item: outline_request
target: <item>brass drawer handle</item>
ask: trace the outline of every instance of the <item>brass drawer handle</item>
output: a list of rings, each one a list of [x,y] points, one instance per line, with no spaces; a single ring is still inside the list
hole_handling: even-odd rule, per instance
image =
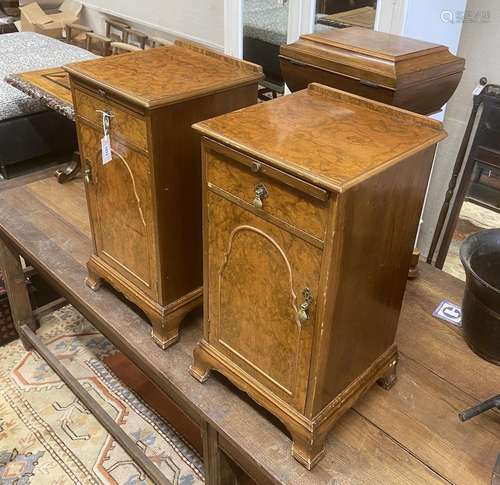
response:
[[[308,287],[303,290],[303,302],[300,306],[298,313],[298,318],[301,323],[307,322],[310,318],[309,310],[312,305],[313,301],[312,292]]]
[[[268,192],[264,184],[260,183],[256,185],[255,190],[255,198],[253,202],[254,207],[258,209],[262,209],[263,207],[263,200],[267,198],[268,196]]]

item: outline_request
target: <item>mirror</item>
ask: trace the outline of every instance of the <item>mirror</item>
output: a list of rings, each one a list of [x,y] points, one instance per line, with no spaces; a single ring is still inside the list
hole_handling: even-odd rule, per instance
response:
[[[284,92],[284,83],[281,73],[279,59],[279,53],[280,45],[287,43],[289,8],[290,0],[243,0],[243,59],[263,66],[265,78],[258,96],[262,99],[273,98]]]
[[[344,28],[354,26],[370,29],[374,29],[377,4],[377,0],[317,0],[316,7],[316,20],[315,31],[319,32],[327,30],[331,28]]]

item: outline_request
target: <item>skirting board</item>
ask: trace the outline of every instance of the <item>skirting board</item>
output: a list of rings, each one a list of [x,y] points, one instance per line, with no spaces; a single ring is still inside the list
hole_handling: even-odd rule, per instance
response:
[[[118,18],[131,23],[135,27],[143,27],[147,30],[155,31],[155,34],[161,33],[166,34],[167,40],[173,40],[179,38],[198,43],[217,51],[222,52],[224,51],[224,46],[208,41],[204,39],[171,29],[146,21],[109,9],[100,7],[84,1],[84,8],[83,13],[84,17],[87,16],[86,20],[92,25],[89,26],[96,28],[97,24],[91,21],[96,20],[100,22],[99,26],[98,33],[103,33],[104,24],[100,15],[98,19],[95,14],[100,14]]]

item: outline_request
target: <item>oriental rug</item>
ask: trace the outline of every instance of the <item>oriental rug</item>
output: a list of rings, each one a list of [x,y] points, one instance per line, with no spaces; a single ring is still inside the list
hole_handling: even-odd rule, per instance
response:
[[[40,357],[36,352],[27,352],[18,340],[0,348],[0,483],[5,485],[48,484],[55,485],[78,484],[105,484],[134,485],[151,483],[140,470]],[[204,482],[204,472],[200,456],[174,428],[157,414],[118,379],[102,361],[116,351],[112,345],[100,334],[70,305],[43,318],[39,335],[57,357],[127,433],[174,485],[196,485]]]

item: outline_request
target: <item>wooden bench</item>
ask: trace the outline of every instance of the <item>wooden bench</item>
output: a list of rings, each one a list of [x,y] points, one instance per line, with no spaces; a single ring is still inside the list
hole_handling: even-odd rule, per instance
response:
[[[104,335],[184,410],[201,428],[204,435],[204,457],[208,484],[233,484],[237,482],[236,464],[259,484],[331,484],[335,483],[406,484],[479,484],[490,483],[500,444],[500,413],[492,410],[466,423],[459,422],[456,413],[500,392],[500,368],[483,361],[468,349],[458,329],[431,316],[432,312],[443,298],[460,304],[464,283],[427,265],[422,265],[420,278],[408,284],[397,340],[401,355],[398,381],[389,393],[375,386],[343,417],[328,438],[326,457],[310,473],[291,457],[291,441],[285,432],[253,403],[218,378],[211,378],[203,386],[188,374],[193,347],[201,334],[201,313],[193,313],[184,322],[179,343],[163,352],[150,338],[150,325],[107,287],[93,293],[84,283],[91,244],[83,183],[78,179],[61,186],[51,177],[0,192],[0,265],[5,275],[14,318],[26,345],[40,345],[30,328],[36,329],[28,300],[18,256],[22,256]],[[40,353],[54,365],[42,345]],[[67,383],[72,383],[66,372],[60,372]],[[142,451],[129,452],[133,459]],[[157,483],[166,483],[160,478],[152,478]],[[90,405],[93,414],[101,412]]]

